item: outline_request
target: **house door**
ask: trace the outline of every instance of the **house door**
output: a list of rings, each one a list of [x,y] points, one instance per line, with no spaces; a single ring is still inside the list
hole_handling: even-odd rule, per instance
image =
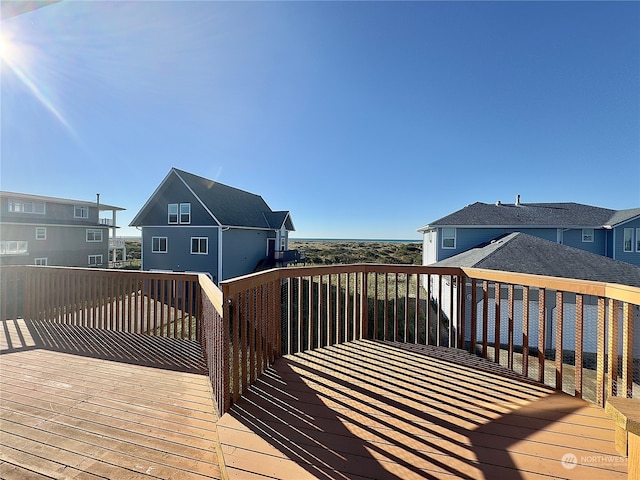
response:
[[[275,249],[275,245],[276,239],[272,238],[268,238],[267,241],[267,257],[270,258],[274,258]]]

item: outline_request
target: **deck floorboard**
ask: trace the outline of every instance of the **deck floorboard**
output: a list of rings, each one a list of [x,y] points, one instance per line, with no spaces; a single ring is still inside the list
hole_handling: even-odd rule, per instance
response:
[[[112,332],[96,332],[91,329],[23,321],[10,321],[11,341],[0,342],[3,347],[0,356],[0,407],[1,431],[0,478],[147,479],[220,479],[221,475],[218,459],[215,432],[218,415],[198,345],[194,342],[157,340],[155,350],[153,338],[140,339],[141,335]],[[93,342],[106,339],[120,344],[114,355],[108,355],[105,348],[95,348]],[[144,345],[144,357],[134,351],[139,343]],[[57,342],[57,336],[63,334],[66,342]]]
[[[398,344],[362,340],[280,358],[217,424],[229,478],[242,479],[257,475],[268,478],[382,479],[443,478],[500,479],[626,479],[626,461],[615,453],[613,424],[599,407],[572,397],[508,371],[499,365],[467,354],[434,347],[404,347]],[[576,456],[575,468],[564,468],[562,458],[567,454]]]
[[[362,340],[279,358],[225,415],[218,417],[201,352],[196,342],[172,341],[63,325],[18,320],[5,322],[0,332],[0,478],[11,480],[72,479],[210,479],[251,480],[266,479],[385,480],[438,478],[547,480],[552,478],[613,480],[626,478],[627,464],[614,450],[614,427],[601,408],[515,374],[497,364],[460,351]],[[578,465],[566,469],[561,460],[566,454],[575,456]],[[219,464],[218,438],[224,461]]]

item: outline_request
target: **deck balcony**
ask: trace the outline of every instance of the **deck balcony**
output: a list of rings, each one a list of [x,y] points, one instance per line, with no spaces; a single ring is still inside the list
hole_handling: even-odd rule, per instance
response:
[[[464,268],[361,264],[273,269],[223,282],[219,289],[205,275],[26,266],[3,267],[0,273],[0,378],[0,478],[180,478],[285,479],[536,478],[614,479],[635,478],[637,460],[621,451],[623,437],[603,408],[611,398],[640,398],[639,345],[640,289],[619,285]]]

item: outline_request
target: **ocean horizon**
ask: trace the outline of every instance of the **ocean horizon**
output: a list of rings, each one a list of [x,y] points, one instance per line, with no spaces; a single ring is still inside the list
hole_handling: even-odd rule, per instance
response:
[[[422,240],[418,239],[367,239],[345,238],[291,238],[290,236],[289,241],[292,242],[297,242],[295,241],[304,242],[302,241],[311,242],[374,242],[397,243],[421,243]]]

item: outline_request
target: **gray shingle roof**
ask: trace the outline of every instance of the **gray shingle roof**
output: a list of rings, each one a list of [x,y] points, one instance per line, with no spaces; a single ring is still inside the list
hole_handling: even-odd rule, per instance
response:
[[[174,168],[174,172],[180,177],[223,226],[242,226],[249,227],[270,228],[264,214],[272,211],[261,196],[254,194]]]
[[[440,266],[473,267],[522,273],[614,283],[640,287],[640,267],[599,255],[519,232],[515,232],[498,238],[489,243],[483,244],[434,264]]]
[[[293,225],[288,211],[278,212],[273,212],[261,196],[175,168],[172,168],[161,184],[134,218],[130,224],[138,226],[149,210],[155,199],[171,179],[179,179],[196,197],[201,203],[220,224],[225,227],[243,227],[265,229],[279,229],[284,223],[287,230],[293,230]]]
[[[614,213],[614,214],[604,225],[608,227],[612,227],[636,218],[640,216],[640,208],[635,208],[633,209],[621,210]]]
[[[614,210],[576,203],[542,203],[498,204],[500,205],[477,202],[437,220],[422,228],[449,226],[537,226],[560,227],[597,227],[607,225],[611,218],[618,213]]]

